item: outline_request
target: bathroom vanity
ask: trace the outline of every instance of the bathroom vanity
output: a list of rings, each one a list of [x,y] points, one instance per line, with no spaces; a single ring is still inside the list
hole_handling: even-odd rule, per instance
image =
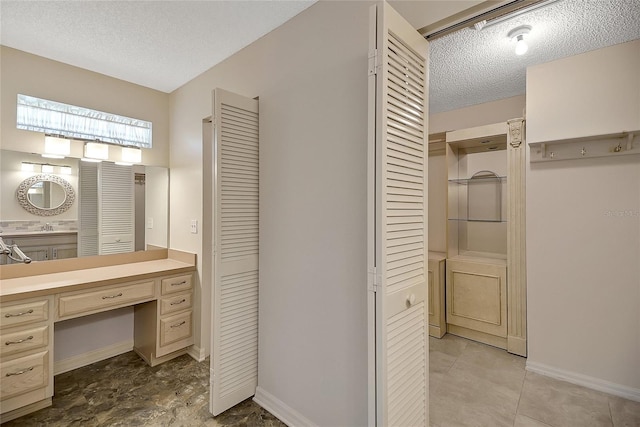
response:
[[[184,354],[193,343],[193,298],[195,255],[171,250],[157,250],[137,253],[85,258],[27,265],[3,266],[0,272],[0,358],[0,419],[4,422],[51,405],[53,393],[53,370],[54,322],[66,320],[134,305],[134,349],[151,367]]]
[[[33,261],[42,261],[60,259],[73,258],[77,257],[77,231],[28,231],[26,232],[14,232],[9,234],[3,233],[0,234],[6,244],[9,245],[15,244]],[[8,258],[6,257],[0,257],[0,265],[7,264]]]

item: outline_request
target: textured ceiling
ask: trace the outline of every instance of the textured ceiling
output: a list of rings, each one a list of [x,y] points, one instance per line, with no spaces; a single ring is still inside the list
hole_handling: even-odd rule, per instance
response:
[[[172,91],[272,30],[313,4],[316,0],[274,1],[86,1],[64,0],[50,1],[0,0],[0,44],[166,92]],[[483,30],[465,29],[432,41],[430,63],[430,104],[432,113],[446,111],[525,93],[525,70],[528,66],[631,40],[640,38],[640,0],[558,0],[526,14],[486,26]],[[480,2],[457,0],[390,0],[391,4],[418,29]],[[515,56],[513,42],[507,38],[508,31],[524,23],[533,27],[529,40],[529,52],[521,57]]]
[[[276,1],[89,1],[25,1],[1,0],[0,5],[0,44],[166,92],[172,91],[279,26],[314,3],[316,0]]]
[[[430,56],[430,113],[436,113],[523,94],[525,93],[525,74],[527,66],[533,65],[640,38],[640,0],[558,0],[525,14],[485,27],[480,31],[468,28],[432,41]],[[516,56],[514,52],[515,44],[506,36],[510,30],[521,25],[531,25],[532,29],[527,40],[530,49],[524,56]]]

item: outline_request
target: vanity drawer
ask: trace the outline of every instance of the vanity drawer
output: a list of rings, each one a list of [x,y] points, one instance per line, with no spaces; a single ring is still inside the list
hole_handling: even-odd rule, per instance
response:
[[[164,347],[173,343],[190,338],[192,335],[192,311],[160,319],[160,336],[159,347]]]
[[[0,335],[0,356],[4,357],[28,350],[44,347],[48,346],[49,336],[49,326],[42,326],[36,328],[28,329],[17,332],[7,333]]]
[[[186,293],[173,296],[163,297],[160,301],[160,315],[164,315],[183,310],[188,309],[192,307],[192,293]]]
[[[140,302],[144,302],[154,298],[155,294],[154,280],[145,282],[135,283],[127,285],[114,287],[71,294],[62,294],[58,300],[58,317],[61,319],[66,317],[96,313],[104,310],[111,309],[120,306],[132,305]]]
[[[192,288],[192,274],[187,274],[185,275],[177,276],[161,280],[161,294],[164,295],[183,291],[188,290]]]
[[[41,352],[5,362],[0,365],[0,373],[1,377],[0,388],[0,400],[4,400],[21,394],[47,386],[49,377],[48,372],[49,368],[48,363],[49,358],[48,351]]]
[[[49,309],[48,300],[42,300],[28,303],[12,305],[3,305],[0,309],[0,326],[3,328],[24,325],[48,320],[48,315]]]

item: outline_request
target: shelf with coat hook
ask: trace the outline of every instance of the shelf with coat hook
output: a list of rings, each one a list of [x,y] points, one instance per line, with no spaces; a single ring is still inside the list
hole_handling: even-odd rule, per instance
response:
[[[618,133],[544,142],[530,143],[530,162],[539,162],[582,159],[589,158],[618,156],[634,154],[640,154],[640,130]]]

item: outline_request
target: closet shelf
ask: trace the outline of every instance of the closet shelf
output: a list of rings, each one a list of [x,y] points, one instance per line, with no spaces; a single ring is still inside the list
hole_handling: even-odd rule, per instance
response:
[[[489,223],[507,223],[507,220],[489,219],[476,219],[456,218],[448,218],[449,221],[468,222]]]
[[[489,176],[485,177],[480,177],[460,179],[449,179],[448,182],[462,185],[466,185],[470,183],[479,183],[494,182],[498,180],[503,181],[507,180],[507,176]]]
[[[569,160],[602,157],[620,156],[632,154],[640,154],[640,130],[610,134],[598,135],[550,141],[530,143],[530,162],[541,162],[563,160]]]

